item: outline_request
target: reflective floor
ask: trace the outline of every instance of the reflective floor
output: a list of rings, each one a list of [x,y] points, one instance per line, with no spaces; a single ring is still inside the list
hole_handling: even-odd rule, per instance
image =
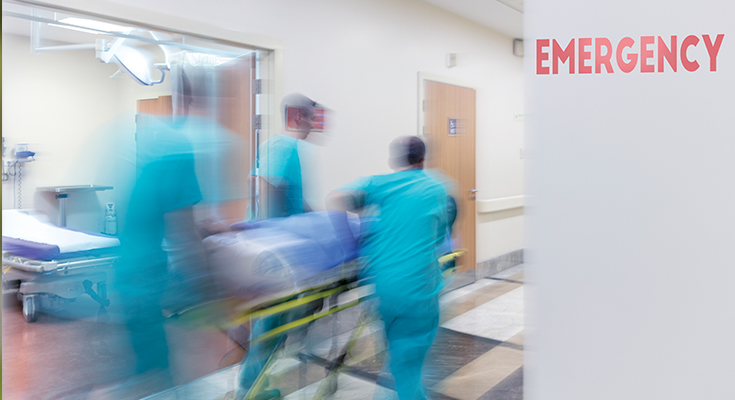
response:
[[[41,315],[35,324],[25,324],[18,304],[6,301],[3,310],[3,398],[14,399],[136,399],[147,397],[154,400],[177,399],[234,399],[235,382],[247,332],[244,328],[224,332],[213,330],[190,330],[171,325],[166,327],[171,349],[171,376],[153,373],[131,379],[130,374],[134,361],[124,328],[112,318],[98,315],[94,302],[78,302],[68,314]],[[441,297],[442,311],[441,325],[425,367],[425,385],[430,399],[480,399],[521,400],[523,396],[523,265],[445,294]],[[391,376],[381,369],[385,356],[380,321],[372,321],[365,324],[335,381],[326,378],[326,367],[343,349],[362,315],[369,314],[371,304],[354,308],[313,324],[306,333],[289,335],[287,347],[297,349],[277,359],[269,376],[266,389],[278,389],[285,399],[311,399],[317,391],[331,393],[331,398],[346,399],[392,398],[395,394]],[[115,315],[114,307],[110,307],[109,315]]]

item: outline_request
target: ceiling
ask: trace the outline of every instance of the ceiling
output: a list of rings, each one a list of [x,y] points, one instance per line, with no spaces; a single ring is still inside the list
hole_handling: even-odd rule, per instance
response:
[[[480,24],[487,27],[514,38],[523,38],[523,0],[423,0],[427,2],[459,16]]]
[[[514,38],[523,38],[523,0],[422,0],[464,18],[472,21]],[[54,37],[56,41],[71,43],[83,43],[89,41],[92,35],[76,32],[65,29],[44,26],[42,36]],[[30,22],[11,18],[3,18],[3,32],[8,33],[27,36],[30,32]],[[4,4],[2,8],[14,11],[14,5]]]

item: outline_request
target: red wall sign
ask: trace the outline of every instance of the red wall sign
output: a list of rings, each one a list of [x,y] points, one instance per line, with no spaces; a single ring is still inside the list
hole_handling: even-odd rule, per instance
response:
[[[689,57],[688,50],[692,47],[698,47],[701,41],[706,48],[708,57],[704,62],[709,61],[709,71],[717,72],[717,57],[725,35],[719,33],[713,41],[710,35],[704,34],[701,39],[695,35],[688,35],[681,42],[675,34],[666,40],[660,36],[641,36],[638,41],[629,37],[624,37],[614,45],[608,38],[573,38],[563,47],[554,39],[536,39],[536,75],[558,74],[560,64],[567,64],[569,74],[613,73],[616,69],[625,73],[633,72],[637,67],[641,73],[664,72],[668,69],[677,73],[679,64],[687,71],[693,72],[701,68],[698,61]],[[637,52],[635,46],[638,42]]]

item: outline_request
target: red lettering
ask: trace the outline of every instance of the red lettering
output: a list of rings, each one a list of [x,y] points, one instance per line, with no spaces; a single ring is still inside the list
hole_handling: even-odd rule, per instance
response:
[[[690,59],[688,51],[692,47],[697,47],[701,39],[704,43],[709,57],[711,72],[717,72],[717,58],[721,49],[725,34],[719,34],[713,39],[711,34],[703,34],[701,38],[696,35],[686,36],[680,43],[677,35],[671,35],[669,41],[660,36],[641,36],[639,46],[632,37],[624,37],[614,46],[608,38],[600,37],[594,38],[572,38],[564,48],[556,39],[537,39],[536,50],[536,75],[558,74],[560,64],[568,64],[569,74],[574,74],[576,69],[578,74],[592,74],[592,64],[594,64],[594,74],[603,74],[603,66],[606,73],[614,73],[613,62],[617,62],[618,68],[625,73],[634,72],[640,60],[640,73],[666,72],[666,62],[673,72],[677,72],[679,61],[686,71],[695,72],[700,68],[700,63],[695,59]],[[594,45],[594,61],[591,59]],[[695,51],[695,58],[701,51]]]
[[[618,44],[616,55],[617,63],[620,70],[626,73],[630,73],[635,67],[637,63],[638,54],[632,53],[627,54],[627,58],[628,62],[624,62],[623,57],[623,52],[625,48],[631,48],[635,42],[632,38],[628,37],[624,37]]]
[[[682,42],[681,52],[680,57],[682,64],[686,70],[692,72],[696,71],[699,67],[699,63],[695,60],[696,61],[690,61],[687,56],[687,51],[688,47],[692,46],[696,47],[699,41],[698,36],[690,35],[685,38]]]
[[[595,55],[595,73],[601,73],[602,65],[605,65],[606,69],[608,73],[614,73],[613,68],[611,62],[612,52],[612,45],[609,39],[605,38],[596,38],[595,41],[596,52]],[[607,49],[604,55],[602,53],[602,48],[603,46]]]
[[[578,73],[583,74],[590,74],[592,71],[592,67],[584,64],[586,60],[591,60],[591,51],[585,51],[585,47],[591,46],[592,42],[592,38],[581,38],[578,40],[579,56],[579,60]]]
[[[721,45],[724,38],[724,34],[719,34],[716,38],[714,45],[712,43],[709,35],[703,35],[704,42],[706,46],[708,54],[710,58],[710,71],[715,72],[716,70],[716,59]]]
[[[553,67],[553,74],[558,74],[558,67],[559,61],[563,62],[569,61],[569,73],[574,75],[575,67],[575,39],[571,39],[569,43],[566,48],[562,50],[557,41],[554,38],[553,43],[552,51]]]
[[[655,66],[647,63],[647,60],[653,58],[654,52],[648,49],[648,45],[654,44],[655,37],[651,36],[641,36],[640,53],[640,69],[642,73],[651,73],[655,72]]]
[[[543,49],[549,47],[550,41],[549,39],[537,39],[536,60],[536,64],[537,74],[541,75],[544,74],[549,74],[549,66],[543,66],[543,61],[547,61],[549,54],[544,52]]]
[[[664,72],[664,58],[668,62],[673,71],[676,72],[677,70],[677,36],[671,36],[671,46],[667,47],[663,39],[659,35],[657,48],[658,50],[658,72]]]

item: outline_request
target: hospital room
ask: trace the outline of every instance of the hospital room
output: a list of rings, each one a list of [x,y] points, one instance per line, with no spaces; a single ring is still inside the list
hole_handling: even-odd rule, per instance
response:
[[[524,300],[523,2],[493,0],[488,21],[475,21],[440,0],[324,2],[311,6],[299,2],[215,1],[210,9],[189,1],[170,9],[161,3],[78,0],[39,1],[3,0],[2,50],[3,103],[3,286],[2,319],[3,395],[10,399],[275,399],[340,398],[523,399]]]

